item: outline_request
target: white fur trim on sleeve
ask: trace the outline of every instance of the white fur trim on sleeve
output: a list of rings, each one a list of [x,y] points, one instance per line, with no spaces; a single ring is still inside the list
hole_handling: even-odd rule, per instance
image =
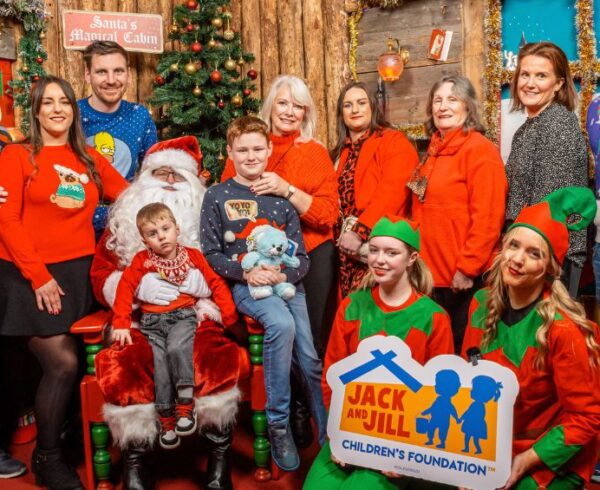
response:
[[[194,307],[199,322],[205,319],[213,320],[218,323],[221,323],[222,319],[220,310],[215,302],[207,298],[200,298],[196,303]]]
[[[102,288],[102,292],[105,300],[107,304],[111,307],[113,306],[115,301],[116,295],[116,291],[117,287],[122,275],[122,271],[115,271],[107,278]]]

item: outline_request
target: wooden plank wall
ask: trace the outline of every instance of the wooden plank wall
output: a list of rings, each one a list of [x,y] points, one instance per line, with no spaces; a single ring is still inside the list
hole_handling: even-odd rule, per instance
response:
[[[326,144],[332,144],[335,137],[335,103],[340,89],[347,81],[343,74],[348,73],[347,62],[346,15],[343,8],[343,0],[232,0],[230,7],[233,14],[232,28],[241,32],[244,49],[253,53],[256,57],[253,67],[259,72],[257,96],[261,97],[267,92],[271,82],[277,75],[285,73],[296,75],[306,79],[316,103],[319,116],[318,138]],[[89,87],[85,86],[81,52],[66,50],[62,47],[61,16],[63,10],[68,9],[132,12],[161,14],[164,20],[165,38],[168,35],[173,7],[183,0],[46,0],[46,9],[54,18],[50,21],[45,44],[49,57],[45,66],[47,71],[65,78],[71,82],[79,98],[89,94]],[[132,58],[132,78],[126,96],[128,100],[145,103],[151,93],[158,55],[134,54]],[[173,49],[173,43],[168,41],[165,49]]]
[[[357,56],[357,73],[360,79],[375,88],[378,76],[376,67],[379,55],[386,51],[386,39],[390,36],[399,40],[401,46],[406,47],[410,53],[410,59],[399,81],[386,84],[387,100],[387,116],[392,123],[401,125],[423,123],[426,118],[425,110],[428,93],[431,86],[439,77],[449,74],[462,73],[469,77],[474,84],[480,97],[482,93],[483,54],[483,1],[479,0],[406,0],[400,8],[383,10],[376,7],[365,11],[358,27],[359,32]],[[453,31],[452,41],[447,61],[443,62],[427,59],[427,52],[432,28],[440,28]]]

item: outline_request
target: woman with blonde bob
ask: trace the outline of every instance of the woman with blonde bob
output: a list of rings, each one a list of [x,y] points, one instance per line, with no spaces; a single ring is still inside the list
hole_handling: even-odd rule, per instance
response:
[[[594,467],[600,426],[600,371],[600,346],[597,326],[586,319],[583,306],[571,298],[560,280],[561,267],[569,247],[569,231],[585,229],[595,215],[596,203],[592,190],[580,187],[567,187],[554,192],[537,204],[523,209],[504,237],[502,249],[495,259],[486,280],[487,287],[476,293],[470,308],[470,317],[463,344],[463,355],[473,355],[480,349],[483,358],[494,361],[513,370],[521,388],[514,409],[513,461],[511,475],[503,488],[542,488],[567,490],[581,488],[588,482]],[[579,221],[571,222],[572,215],[580,216]]]
[[[274,80],[261,108],[260,116],[268,125],[273,150],[260,180],[250,188],[257,195],[272,195],[287,198],[300,216],[302,236],[310,261],[310,268],[303,280],[313,340],[318,354],[322,358],[329,334],[333,308],[328,308],[328,298],[336,277],[336,252],[333,240],[333,228],[339,213],[337,182],[333,164],[326,149],[316,138],[316,108],[308,87],[300,78],[290,75],[281,75]],[[292,428],[297,447],[308,447],[313,438],[307,405],[294,394],[300,390],[294,385],[291,416]],[[234,176],[235,172],[232,160],[228,158],[221,179],[221,183]]]
[[[275,195],[288,199],[300,216],[302,231],[311,266],[303,281],[306,289],[306,297],[313,337],[317,351],[322,356],[329,332],[324,320],[328,293],[335,279],[335,248],[333,242],[333,227],[338,215],[338,197],[336,176],[326,148],[316,138],[316,108],[307,85],[300,78],[289,75],[281,75],[274,80],[260,110],[260,117],[268,124],[273,151],[259,183],[251,189],[258,195]],[[235,175],[232,161],[228,159],[221,178],[221,183]]]
[[[374,225],[369,238],[368,263],[369,270],[360,288],[345,298],[337,311],[325,357],[322,383],[324,403],[328,409],[331,399],[331,390],[326,381],[326,372],[331,365],[356,352],[360,341],[372,335],[388,335],[400,337],[410,348],[414,359],[423,364],[434,356],[454,353],[453,339],[448,314],[428,296],[434,287],[431,273],[419,255],[420,245],[420,232],[417,224],[397,217],[385,216]],[[398,475],[380,473],[366,468],[350,469],[337,459],[331,451],[330,444],[326,443],[312,465],[304,485],[304,490],[357,489],[373,488],[382,489],[397,489],[395,481],[387,479]],[[445,486],[405,477],[400,480],[403,488],[445,488]]]

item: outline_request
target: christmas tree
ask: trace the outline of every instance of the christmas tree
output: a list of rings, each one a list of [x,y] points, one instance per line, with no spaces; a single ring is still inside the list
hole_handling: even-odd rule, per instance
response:
[[[149,102],[159,109],[158,129],[162,131],[162,138],[170,138],[191,134],[197,137],[204,157],[203,162],[204,168],[210,171],[212,181],[218,180],[224,164],[226,151],[226,130],[232,120],[245,114],[258,112],[259,102],[252,94],[257,73],[249,64],[255,59],[252,54],[243,52],[239,34],[231,29],[232,13],[228,10],[229,0],[187,0],[184,4],[175,6],[169,38],[179,42],[180,49],[164,52],[158,64],[154,90]]]
[[[10,87],[5,94],[14,96],[14,106],[22,108],[20,126],[22,132],[27,133],[29,128],[29,112],[31,103],[30,96],[32,84],[46,74],[42,65],[47,59],[47,54],[41,42],[45,39],[46,19],[44,0],[0,0],[0,18],[12,17],[23,23],[24,33],[19,42],[18,53],[20,64],[17,69],[17,78],[9,83]]]

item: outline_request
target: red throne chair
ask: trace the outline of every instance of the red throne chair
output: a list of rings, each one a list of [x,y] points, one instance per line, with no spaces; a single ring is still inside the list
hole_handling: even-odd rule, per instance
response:
[[[85,463],[85,485],[87,489],[110,490],[114,487],[109,479],[111,471],[111,456],[108,450],[110,442],[110,430],[103,420],[102,409],[105,401],[95,375],[95,356],[103,347],[103,329],[108,317],[108,311],[100,310],[83,318],[72,325],[71,333],[81,335],[85,344],[86,362],[86,374],[81,382],[80,387]],[[264,331],[261,325],[249,317],[244,317],[249,335],[249,351],[251,366],[249,377],[241,381],[242,401],[249,401],[252,412],[252,425],[254,434],[253,451],[256,468],[254,476],[255,480],[261,482],[278,479],[280,470],[270,459],[270,445],[267,435],[267,426],[265,410],[266,399],[264,385],[264,375],[262,363],[263,337]]]

